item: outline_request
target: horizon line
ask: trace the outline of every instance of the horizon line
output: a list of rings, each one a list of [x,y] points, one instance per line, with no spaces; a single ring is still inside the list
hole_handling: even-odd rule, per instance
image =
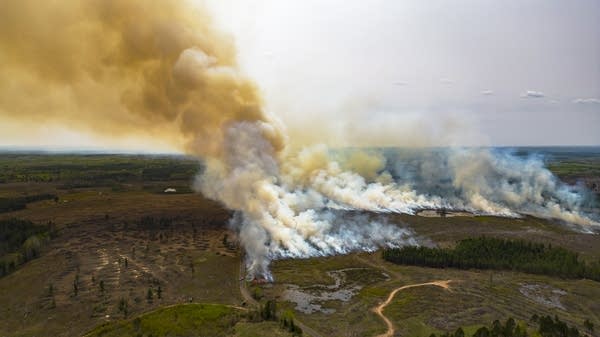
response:
[[[0,153],[4,154],[9,153],[23,153],[56,154],[111,154],[134,155],[150,155],[191,156],[183,152],[171,152],[159,151],[155,152],[150,150],[132,149],[121,149],[98,147],[55,147],[33,146],[20,146],[0,145]],[[366,147],[358,146],[330,147],[332,149],[392,149],[396,148],[401,149],[432,149],[455,148],[548,148],[600,148],[600,144],[596,145],[566,145],[507,145],[455,146],[364,146]]]

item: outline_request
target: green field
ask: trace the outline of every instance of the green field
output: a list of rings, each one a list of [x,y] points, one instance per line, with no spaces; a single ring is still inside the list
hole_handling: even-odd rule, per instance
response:
[[[284,337],[292,336],[280,328],[279,323],[270,321],[256,322],[249,321],[246,317],[246,311],[228,306],[212,304],[192,303],[194,304],[182,304],[161,308],[128,320],[102,324],[84,336],[89,337],[147,336],[210,337],[257,337],[261,336]]]

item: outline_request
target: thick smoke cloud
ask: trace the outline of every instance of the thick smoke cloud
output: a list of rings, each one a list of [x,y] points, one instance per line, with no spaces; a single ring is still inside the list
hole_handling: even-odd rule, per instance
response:
[[[248,269],[250,276],[263,276],[270,279],[268,265],[271,259],[279,257],[308,257],[346,253],[353,250],[370,250],[383,245],[397,245],[415,242],[406,230],[376,221],[367,221],[361,223],[356,219],[345,219],[337,216],[333,209],[357,209],[380,210],[375,200],[368,200],[365,181],[361,176],[338,168],[338,164],[330,159],[324,147],[316,151],[305,150],[296,158],[278,162],[276,150],[263,133],[270,127],[263,123],[240,122],[227,127],[224,140],[224,155],[219,161],[209,160],[205,171],[198,179],[194,186],[207,197],[221,201],[227,208],[238,211],[232,222],[247,252],[249,264]],[[305,166],[295,166],[299,161]],[[281,164],[290,161],[290,166]],[[348,165],[353,165],[351,157]]]
[[[417,193],[438,196],[451,208],[467,210],[476,213],[515,217],[525,214],[551,219],[557,219],[580,226],[581,230],[589,232],[597,229],[600,224],[583,213],[592,206],[593,196],[581,186],[570,186],[563,183],[546,168],[542,157],[534,154],[518,155],[509,150],[481,149],[439,149],[431,151],[395,153],[388,154],[392,163],[389,168],[396,180],[407,182]]]
[[[277,119],[264,113],[257,88],[237,70],[234,49],[227,38],[212,29],[209,18],[181,2],[132,0],[128,1],[106,0],[44,2],[7,0],[0,2],[0,111],[2,118],[38,123],[58,122],[108,136],[150,135],[166,139],[183,150],[204,159],[206,168],[193,185],[197,190],[236,212],[230,224],[237,230],[247,254],[249,276],[269,276],[268,265],[272,259],[280,257],[305,257],[346,253],[353,250],[372,250],[385,245],[417,244],[410,231],[379,219],[349,211],[414,213],[427,208],[466,209],[476,213],[515,216],[526,214],[559,219],[590,231],[599,225],[581,212],[585,200],[582,193],[562,184],[536,159],[522,159],[485,150],[469,150],[434,153],[425,158],[411,158],[384,152],[351,150],[333,151],[321,145],[294,151],[286,147],[286,136]]]
[[[268,121],[261,108],[262,103],[254,84],[236,70],[235,51],[229,39],[213,30],[209,18],[204,14],[180,1],[121,1],[117,0],[55,1],[8,0],[0,2],[0,76],[4,79],[0,83],[0,111],[3,119],[31,120],[32,124],[58,120],[74,127],[116,136],[149,135],[166,139],[175,145],[197,155],[218,156],[221,152],[223,124],[233,121]],[[281,148],[284,143],[280,133],[273,132],[269,136],[273,146]]]

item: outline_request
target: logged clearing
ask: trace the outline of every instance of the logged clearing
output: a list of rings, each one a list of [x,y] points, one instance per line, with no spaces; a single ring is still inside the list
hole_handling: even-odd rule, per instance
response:
[[[227,224],[232,214],[218,204],[190,191],[189,186],[201,166],[196,161],[178,157],[44,155],[0,156],[0,198],[30,200],[23,209],[0,212],[0,220],[18,219],[42,226],[52,223],[53,235],[40,249],[38,256],[19,265],[7,275],[0,277],[0,336],[80,336],[87,333],[94,335],[127,336],[136,330],[136,319],[146,323],[138,325],[144,335],[165,336],[169,334],[150,323],[177,324],[184,335],[194,335],[199,326],[190,325],[190,321],[209,322],[214,319],[231,323],[214,333],[229,337],[292,336],[275,321],[252,322],[239,318],[255,305],[263,305],[269,300],[276,300],[278,313],[291,312],[306,336],[327,336],[334,337],[387,335],[391,326],[395,335],[424,337],[463,326],[467,332],[496,319],[504,320],[510,316],[527,323],[533,314],[557,316],[583,331],[583,320],[588,319],[596,326],[600,326],[600,283],[586,279],[572,280],[507,271],[438,269],[397,265],[385,261],[378,252],[293,260],[275,260],[271,267],[276,282],[264,284],[239,280],[245,274],[241,266],[242,248]],[[527,216],[519,219],[478,216],[440,216],[430,217],[388,214],[365,214],[410,229],[422,244],[450,248],[460,239],[482,236],[523,239],[571,249],[588,262],[600,261],[600,236],[577,233],[559,223]],[[460,280],[450,293],[430,280]],[[19,252],[11,252],[0,259],[13,259]],[[164,192],[171,187],[176,192]]]

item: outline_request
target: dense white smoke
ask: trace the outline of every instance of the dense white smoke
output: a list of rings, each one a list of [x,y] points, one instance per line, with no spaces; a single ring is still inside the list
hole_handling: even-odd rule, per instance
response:
[[[505,149],[452,149],[400,155],[394,156],[392,170],[398,180],[407,181],[418,193],[437,196],[452,208],[468,210],[475,213],[514,217],[526,214],[549,219],[557,219],[579,227],[581,231],[592,232],[600,224],[584,214],[583,210],[593,202],[592,197],[582,186],[570,186],[563,183],[545,167],[542,158],[534,154],[518,156]]]
[[[224,147],[225,156],[220,161],[208,160],[206,170],[198,179],[197,186],[204,195],[224,203],[226,207],[237,211],[232,223],[239,231],[239,236],[246,250],[249,276],[263,276],[269,279],[268,262],[275,257],[308,257],[346,253],[353,250],[373,250],[379,246],[415,243],[408,231],[391,225],[362,218],[346,218],[335,213],[332,208],[370,209],[377,206],[367,201],[362,208],[359,199],[363,196],[358,193],[359,186],[354,187],[337,185],[339,198],[327,195],[309,181],[306,187],[294,177],[282,173],[276,152],[263,135],[271,131],[271,125],[263,123],[240,122],[229,126],[225,132]],[[347,184],[364,182],[360,176],[345,171]],[[318,179],[320,174],[316,171],[307,173]]]
[[[223,143],[224,155],[220,160],[208,159],[205,173],[198,177],[196,186],[205,196],[221,201],[227,208],[237,211],[232,223],[237,230],[247,253],[249,276],[271,277],[268,268],[271,259],[283,257],[306,257],[338,254],[356,250],[371,250],[384,245],[396,246],[417,243],[409,230],[364,216],[357,217],[343,211],[356,210],[380,213],[391,212],[411,214],[423,209],[454,209],[467,210],[473,213],[515,217],[525,214],[562,220],[589,232],[600,225],[580,212],[586,200],[583,190],[563,184],[544,167],[541,159],[533,157],[520,158],[507,153],[484,149],[463,149],[413,153],[409,155],[368,152],[358,150],[332,151],[323,146],[308,148],[293,154],[276,151],[265,136],[275,131],[269,124],[262,122],[239,122],[227,126]]]

